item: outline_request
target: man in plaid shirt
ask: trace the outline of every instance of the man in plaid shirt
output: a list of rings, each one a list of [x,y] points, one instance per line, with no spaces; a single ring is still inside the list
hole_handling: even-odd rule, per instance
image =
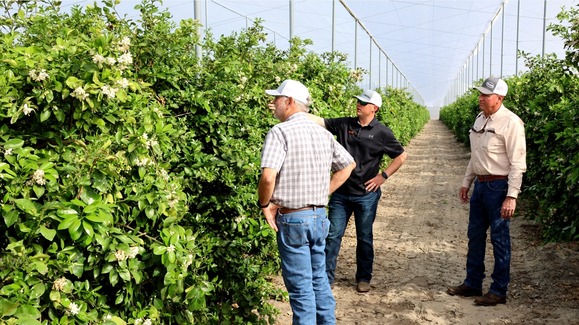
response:
[[[282,267],[282,275],[289,294],[293,315],[293,324],[335,324],[335,302],[326,273],[325,258],[325,242],[329,229],[329,223],[325,208],[330,194],[347,180],[355,165],[353,157],[334,139],[333,135],[308,119],[306,114],[309,110],[310,98],[308,89],[302,83],[292,80],[286,80],[275,90],[266,90],[267,94],[275,97],[268,107],[281,122],[273,127],[266,136],[262,154],[261,167],[261,175],[258,188],[259,198],[258,203],[268,223],[277,233],[277,241]]]

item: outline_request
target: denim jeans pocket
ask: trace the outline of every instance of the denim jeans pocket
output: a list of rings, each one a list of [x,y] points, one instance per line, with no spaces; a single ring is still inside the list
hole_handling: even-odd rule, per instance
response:
[[[290,246],[301,246],[308,243],[308,239],[307,232],[311,225],[312,221],[296,220],[288,219],[284,219],[278,222],[278,227],[280,230],[280,234],[284,243]]]
[[[500,192],[506,192],[508,189],[508,182],[505,180],[501,180],[497,181],[487,182],[487,185],[490,190]]]

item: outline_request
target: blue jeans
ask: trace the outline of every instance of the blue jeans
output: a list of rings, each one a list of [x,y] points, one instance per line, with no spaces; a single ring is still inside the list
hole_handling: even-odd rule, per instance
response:
[[[485,277],[485,267],[484,262],[486,245],[487,231],[490,226],[490,233],[494,256],[494,269],[491,277],[493,281],[490,287],[489,292],[502,297],[506,297],[510,276],[511,243],[510,238],[510,220],[501,219],[501,206],[506,197],[508,187],[507,180],[496,180],[494,181],[480,183],[476,181],[473,193],[470,202],[468,233],[467,275],[464,283],[469,287],[482,290],[482,284]]]
[[[373,225],[376,215],[378,203],[381,196],[381,190],[379,189],[375,192],[370,192],[364,195],[346,195],[339,193],[332,194],[329,204],[329,218],[331,223],[328,237],[326,240],[326,271],[330,285],[334,282],[337,261],[343,236],[347,226],[350,216],[354,213],[357,242],[356,251],[356,259],[357,265],[356,278],[356,282],[370,282],[372,277],[373,262],[374,258],[373,239]]]
[[[292,324],[297,325],[302,324],[306,325],[319,324],[335,324],[335,301],[326,275],[325,254],[325,242],[329,229],[329,221],[327,217],[325,208],[317,208],[313,209],[286,214],[277,214],[276,223],[279,230],[277,234],[277,241],[281,262],[283,280],[288,291],[293,315],[293,320]]]

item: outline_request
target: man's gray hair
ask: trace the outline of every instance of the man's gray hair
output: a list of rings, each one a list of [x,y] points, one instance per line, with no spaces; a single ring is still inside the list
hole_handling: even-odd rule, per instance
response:
[[[311,97],[309,97],[307,98],[308,102],[306,103],[304,103],[298,100],[295,100],[296,105],[297,105],[300,110],[306,112],[307,114],[310,110],[310,106],[312,102]]]

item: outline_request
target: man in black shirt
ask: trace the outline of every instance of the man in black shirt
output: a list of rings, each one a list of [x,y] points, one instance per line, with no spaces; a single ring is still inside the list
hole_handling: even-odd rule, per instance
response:
[[[326,241],[326,269],[330,285],[334,282],[336,266],[342,239],[350,217],[354,213],[357,240],[356,255],[357,269],[356,273],[357,291],[362,292],[369,292],[372,275],[374,254],[373,243],[373,225],[381,192],[380,187],[386,179],[398,170],[405,161],[407,154],[390,129],[378,121],[375,116],[382,103],[381,95],[373,90],[365,90],[361,96],[355,96],[357,103],[356,107],[357,117],[350,117],[326,119],[309,114],[309,118],[324,127],[337,137],[337,141],[355,158],[356,166],[348,180],[332,194],[329,204],[330,231]],[[392,160],[385,170],[380,171],[380,164],[384,155],[388,155]]]

